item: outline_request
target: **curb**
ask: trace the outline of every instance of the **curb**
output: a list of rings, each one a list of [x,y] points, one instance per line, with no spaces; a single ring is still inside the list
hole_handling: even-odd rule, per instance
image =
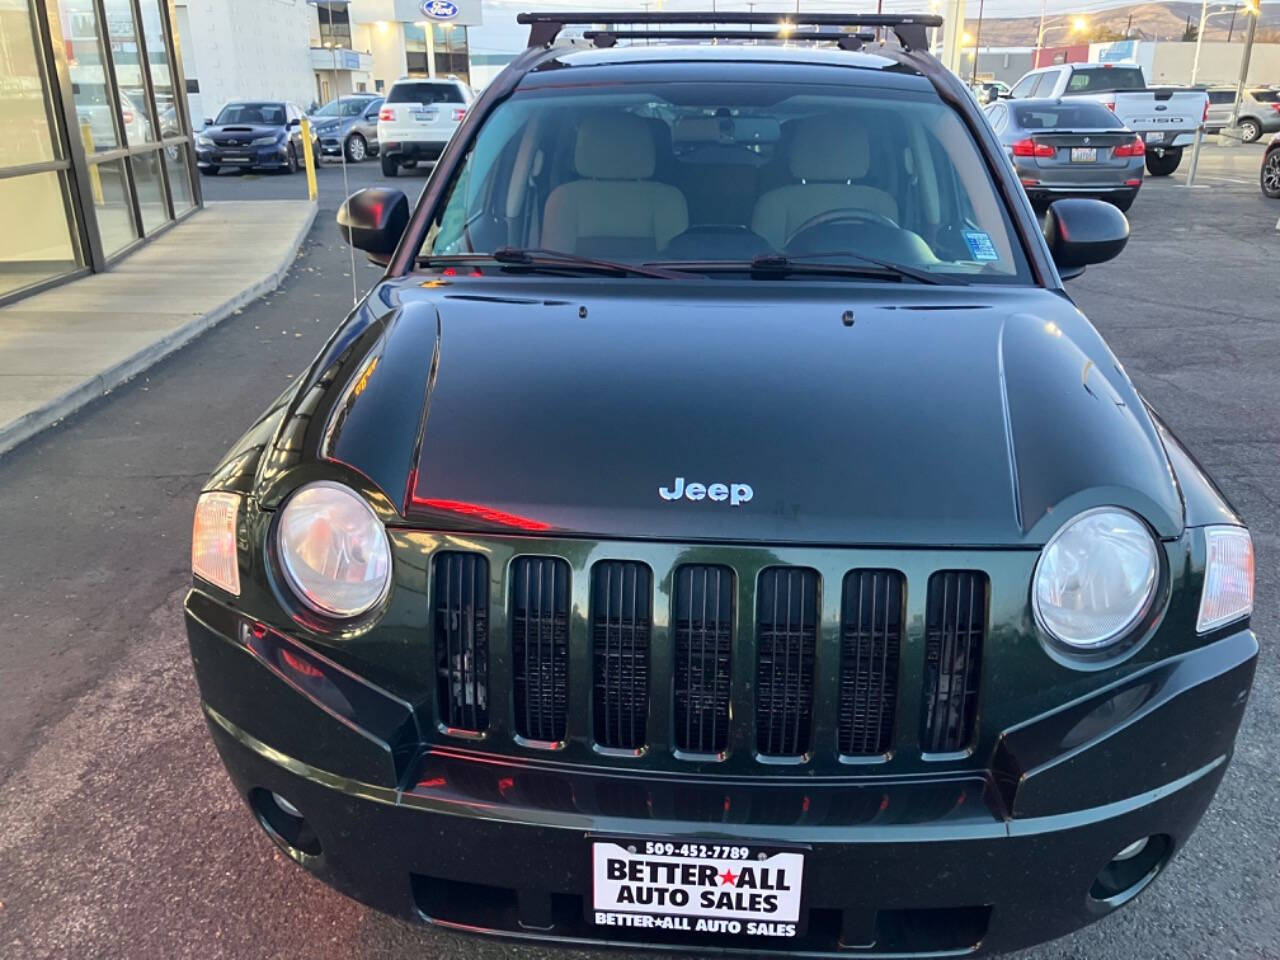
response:
[[[141,349],[133,355],[98,373],[54,399],[0,427],[0,456],[100,397],[105,395],[184,346],[229,316],[236,310],[278,287],[294,261],[317,216],[319,205],[313,202],[308,216],[269,276]]]

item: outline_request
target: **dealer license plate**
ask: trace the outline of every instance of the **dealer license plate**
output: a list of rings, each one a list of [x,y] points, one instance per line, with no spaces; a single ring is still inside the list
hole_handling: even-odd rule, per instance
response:
[[[594,841],[592,848],[593,872],[593,899],[591,920],[598,925],[679,932],[772,937],[796,937],[800,932],[802,875],[804,858],[801,852],[729,844],[674,841]]]
[[[1145,143],[1163,143],[1165,139],[1165,131],[1153,131],[1145,134]]]
[[[1095,163],[1097,160],[1097,149],[1094,147],[1072,147],[1070,153],[1070,161],[1073,163]]]

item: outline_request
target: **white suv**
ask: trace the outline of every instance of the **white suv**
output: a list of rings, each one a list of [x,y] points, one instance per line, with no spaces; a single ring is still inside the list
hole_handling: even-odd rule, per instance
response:
[[[380,110],[377,129],[382,171],[385,176],[395,176],[402,165],[412,165],[420,160],[433,161],[437,159],[462,120],[474,97],[468,85],[451,75],[446,79],[404,78],[393,84]]]

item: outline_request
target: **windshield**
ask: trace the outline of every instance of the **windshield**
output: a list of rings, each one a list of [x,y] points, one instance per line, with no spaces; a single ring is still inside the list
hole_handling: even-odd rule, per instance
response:
[[[962,280],[1025,280],[1029,270],[979,150],[958,115],[931,93],[776,83],[665,83],[641,86],[519,92],[494,110],[473,142],[420,252],[426,256],[486,254],[503,247],[539,248],[630,263],[750,260],[764,254],[807,256],[834,251],[893,263]]]
[[[1011,106],[1017,126],[1024,129],[1037,130],[1072,129],[1123,129],[1123,123],[1114,113],[1102,105],[1089,102],[1069,103],[1048,102],[1040,104],[1015,104]]]
[[[1068,84],[1067,92],[1074,93],[1110,92],[1145,89],[1145,82],[1141,70],[1136,67],[1105,67],[1105,68],[1078,70],[1073,72]]]
[[[285,110],[283,104],[277,103],[232,103],[224,107],[215,120],[215,125],[242,124],[260,124],[282,126],[285,122]]]
[[[361,115],[365,109],[372,101],[368,99],[358,99],[347,98],[331,101],[313,113],[313,117],[352,117]]]

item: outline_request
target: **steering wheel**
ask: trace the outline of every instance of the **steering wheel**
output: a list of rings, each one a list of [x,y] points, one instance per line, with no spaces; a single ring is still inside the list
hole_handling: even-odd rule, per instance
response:
[[[799,235],[808,230],[837,223],[855,223],[859,222],[885,226],[898,230],[902,229],[894,220],[881,214],[861,208],[839,208],[818,214],[801,223],[790,235],[784,243],[784,247],[789,246]]]

